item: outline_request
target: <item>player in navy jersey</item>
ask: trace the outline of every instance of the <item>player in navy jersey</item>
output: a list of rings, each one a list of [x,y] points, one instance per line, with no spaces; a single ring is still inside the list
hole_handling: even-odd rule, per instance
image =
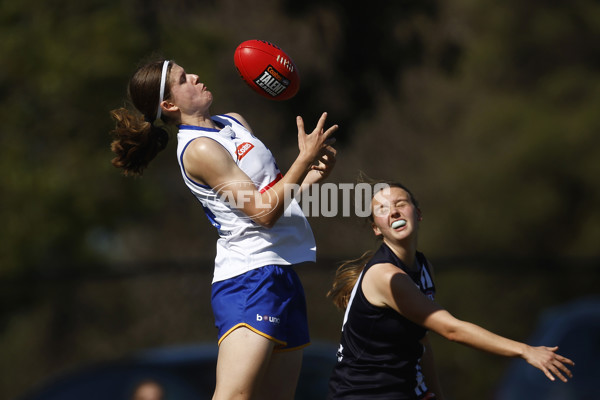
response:
[[[116,124],[112,149],[116,155],[112,162],[129,175],[140,175],[157,153],[165,148],[168,140],[165,125],[175,125],[179,128],[177,154],[184,182],[200,202],[209,220],[219,234],[212,287],[212,306],[218,331],[219,346],[216,387],[213,399],[293,399],[301,367],[303,347],[310,344],[304,292],[293,265],[315,261],[316,247],[311,229],[297,202],[292,199],[290,205],[284,202],[286,185],[305,187],[326,178],[334,167],[336,151],[331,145],[337,125],[325,129],[326,113],[322,115],[313,131],[306,135],[302,117],[297,117],[299,155],[285,174],[280,172],[271,153],[255,135],[246,120],[238,114],[211,115],[209,110],[214,97],[198,76],[186,72],[183,67],[169,60],[160,60],[140,67],[129,82],[129,97],[137,111],[123,108],[112,111]]]
[[[502,337],[471,323],[457,319],[434,302],[435,289],[432,267],[423,254],[417,251],[417,243],[421,212],[415,199],[407,188],[397,183],[390,183],[387,187],[375,192],[372,199],[370,220],[373,232],[384,241],[377,251],[365,253],[361,258],[342,264],[337,271],[332,289],[328,294],[337,306],[345,310],[340,344],[337,354],[337,362],[330,380],[328,399],[360,400],[379,399],[402,400],[433,399],[440,400],[444,399],[435,370],[432,351],[426,333],[430,330],[450,340],[487,352],[508,357],[521,357],[533,366],[539,368],[552,381],[555,376],[566,382],[572,374],[565,364],[574,365],[572,361],[556,353],[557,347],[534,347]]]

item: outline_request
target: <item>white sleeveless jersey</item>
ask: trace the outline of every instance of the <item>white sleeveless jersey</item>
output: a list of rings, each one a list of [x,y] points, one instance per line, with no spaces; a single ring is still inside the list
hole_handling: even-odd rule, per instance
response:
[[[292,200],[286,211],[271,228],[265,228],[256,223],[247,215],[226,203],[229,198],[221,198],[213,188],[196,182],[187,175],[183,163],[183,155],[188,145],[194,140],[201,137],[210,138],[220,144],[229,152],[239,168],[253,181],[259,191],[264,192],[277,182],[282,176],[271,153],[262,142],[255,137],[235,118],[225,115],[211,117],[221,129],[215,129],[184,125],[179,126],[177,153],[182,175],[187,186],[201,203],[208,218],[219,234],[213,282],[221,281],[266,265],[289,265],[309,261],[316,261],[316,246],[312,231],[297,201]],[[233,199],[238,202],[244,199]]]

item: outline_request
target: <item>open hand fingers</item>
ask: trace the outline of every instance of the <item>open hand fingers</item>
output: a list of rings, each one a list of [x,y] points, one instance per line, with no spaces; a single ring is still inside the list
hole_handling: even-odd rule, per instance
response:
[[[335,138],[331,138],[330,136],[336,131],[337,131],[339,127],[336,123],[335,125],[333,125],[324,132],[323,135],[327,140],[333,139],[335,142]]]
[[[566,377],[571,378],[573,378],[572,372],[565,366],[561,364],[554,368],[556,369],[555,373],[559,378],[565,382],[568,381]],[[565,377],[562,373],[564,373]]]
[[[337,154],[337,150],[333,147],[331,145],[327,144],[321,151],[321,155],[329,159],[331,159],[335,160],[335,158]]]
[[[550,366],[550,368],[546,370],[548,371],[547,375],[549,375],[552,377],[551,380],[554,381],[554,376],[558,377],[561,381],[566,382],[567,382],[567,380],[563,374],[554,366]]]
[[[306,134],[305,131],[304,122],[301,116],[297,116],[296,119],[298,130],[298,135],[305,134]]]
[[[322,135],[326,138],[328,138],[338,129],[338,125],[334,125],[325,130],[324,129],[326,121],[328,115],[327,112],[324,112],[319,119],[315,128],[311,134]],[[297,120],[299,131],[305,132],[304,125],[302,118],[298,115]]]
[[[319,119],[315,128],[312,133],[323,133],[323,129],[327,117],[327,113],[325,112],[324,112]],[[306,134],[304,122],[302,117],[301,116],[297,116],[296,118],[298,130],[298,134]]]
[[[332,169],[336,162],[336,156],[337,152],[334,148],[330,146],[326,146],[321,152],[321,154],[319,158],[315,160],[315,163],[311,167],[311,169],[318,170],[327,170]]]
[[[322,155],[325,148],[329,148],[330,153],[332,148],[331,145],[335,142],[335,138],[330,136],[339,128],[336,124],[323,131],[327,116],[327,113],[323,113],[320,118],[315,129],[310,134],[306,134],[304,121],[301,116],[297,116],[296,120],[298,129],[298,143],[301,154],[305,157],[309,159],[314,163],[319,161],[319,159]]]
[[[573,375],[570,369],[564,364],[574,365],[573,361],[564,357],[557,355],[557,357],[555,361],[554,360],[555,375],[559,376],[560,379],[566,382],[567,379],[561,375],[561,371],[567,376],[572,379]]]
[[[550,380],[555,381],[554,376],[558,377],[561,381],[566,382],[568,381],[567,377],[571,378],[574,376],[570,370],[565,364],[574,365],[573,361],[554,352],[559,348],[555,347],[553,348],[546,348],[551,351],[552,357],[545,364],[542,370],[545,374]]]
[[[558,354],[556,354],[556,359],[561,362],[561,363],[566,364],[573,366],[576,364],[571,360],[565,357]]]
[[[320,133],[323,132],[323,128],[324,128],[327,117],[327,112],[323,112],[321,116],[318,121],[315,130],[312,132],[316,132]]]
[[[555,353],[558,349],[557,346],[550,349],[553,353],[553,358],[550,368],[554,375],[558,376],[564,383],[568,380],[562,373],[571,378],[573,377],[572,373],[568,367],[564,364],[574,366],[574,362],[567,358]]]

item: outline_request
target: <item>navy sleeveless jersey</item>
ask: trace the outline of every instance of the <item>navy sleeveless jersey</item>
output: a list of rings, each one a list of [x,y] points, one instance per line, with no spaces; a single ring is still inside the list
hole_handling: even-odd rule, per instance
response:
[[[368,302],[361,288],[362,280],[367,270],[375,264],[390,263],[397,266],[407,273],[423,293],[433,300],[435,293],[435,288],[425,256],[421,253],[417,253],[417,271],[410,271],[385,243],[378,250],[366,265],[353,290],[344,319],[341,340],[337,355],[338,362],[334,368],[330,381],[328,400],[375,399],[418,399],[418,394],[426,391],[420,371],[419,360],[423,353],[423,347],[420,341],[426,333],[426,329],[412,322],[390,308],[377,307]]]

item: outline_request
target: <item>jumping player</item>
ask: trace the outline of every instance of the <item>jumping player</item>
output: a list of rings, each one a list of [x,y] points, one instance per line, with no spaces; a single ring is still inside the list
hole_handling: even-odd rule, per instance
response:
[[[214,96],[196,75],[187,73],[180,65],[166,59],[140,67],[129,82],[129,95],[139,114],[123,108],[111,112],[117,123],[112,148],[116,155],[112,164],[123,169],[126,174],[140,174],[148,164],[166,145],[168,137],[163,130],[163,124],[177,125],[179,130],[177,154],[184,182],[198,199],[219,235],[212,288],[212,306],[218,331],[217,381],[213,399],[293,399],[302,361],[302,348],[309,343],[305,300],[302,286],[294,270],[294,265],[315,261],[316,248],[312,231],[297,202],[293,201],[284,211],[284,185],[290,184],[303,186],[318,182],[327,177],[334,166],[336,153],[331,136],[337,129],[336,124],[325,130],[326,114],[322,115],[312,133],[306,135],[302,118],[297,116],[299,154],[285,175],[281,174],[271,153],[255,135],[244,118],[235,113],[212,116],[209,110]]]
[[[444,399],[434,366],[433,355],[427,337],[427,330],[434,331],[449,340],[464,344],[486,352],[509,357],[520,357],[541,370],[553,381],[555,376],[566,382],[573,375],[565,365],[574,365],[572,361],[555,353],[558,347],[534,347],[502,337],[471,323],[457,319],[434,302],[435,289],[432,267],[423,254],[417,251],[417,241],[421,212],[415,199],[407,188],[397,183],[390,183],[387,187],[373,194],[370,219],[374,234],[384,240],[375,254],[367,253],[359,259],[342,264],[336,273],[333,287],[328,294],[337,306],[345,310],[340,345],[337,356],[338,361],[331,376],[328,396],[329,400],[408,399]]]

